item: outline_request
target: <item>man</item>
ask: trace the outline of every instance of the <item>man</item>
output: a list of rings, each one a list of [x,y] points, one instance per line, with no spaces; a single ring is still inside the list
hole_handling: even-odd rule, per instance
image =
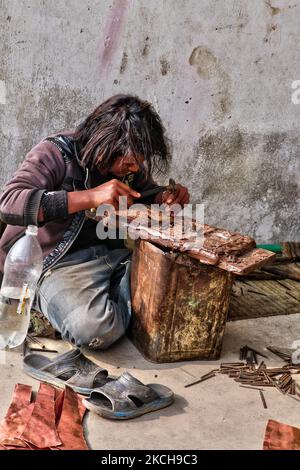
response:
[[[0,241],[0,269],[2,273],[5,257],[10,247],[24,232],[26,226],[31,224],[40,226],[38,237],[44,255],[43,270],[37,290],[34,307],[44,314],[65,339],[78,346],[105,349],[123,335],[129,323],[131,313],[130,294],[130,251],[115,241],[105,242],[97,238],[95,222],[85,218],[85,210],[104,204],[111,204],[117,209],[119,196],[126,196],[129,207],[133,202],[178,204],[183,205],[189,202],[188,190],[177,183],[175,193],[162,193],[146,201],[140,198],[140,192],[156,186],[151,176],[154,171],[166,171],[170,157],[168,144],[160,118],[149,103],[129,95],[116,95],[98,106],[74,132],[65,132],[49,137],[34,147],[27,155],[21,166],[6,186],[0,200],[0,219],[7,224]],[[131,178],[130,187],[124,182],[129,174]]]

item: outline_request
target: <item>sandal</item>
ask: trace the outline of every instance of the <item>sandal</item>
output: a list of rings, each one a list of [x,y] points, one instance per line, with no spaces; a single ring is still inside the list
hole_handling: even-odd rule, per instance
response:
[[[57,356],[53,361],[47,357],[40,354],[30,354],[26,356],[23,361],[23,370],[29,375],[39,380],[61,388],[67,385],[73,389],[77,393],[85,395],[89,395],[93,389],[103,386],[108,382],[115,379],[115,377],[109,377],[107,370],[103,369],[87,358],[81,352],[78,348]]]
[[[172,404],[174,400],[174,393],[167,387],[160,384],[151,384],[145,385],[134,377],[129,373],[125,372],[119,378],[108,383],[98,389],[94,389],[91,393],[89,399],[84,399],[83,403],[87,409],[96,413],[105,418],[118,420],[134,418],[143,414],[163,408]]]

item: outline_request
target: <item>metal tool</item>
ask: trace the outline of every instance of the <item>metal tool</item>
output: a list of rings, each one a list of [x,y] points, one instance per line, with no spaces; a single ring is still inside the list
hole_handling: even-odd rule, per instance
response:
[[[145,198],[150,196],[155,195],[161,192],[168,191],[174,194],[176,191],[176,184],[174,180],[175,179],[170,178],[169,181],[168,185],[162,186],[158,186],[154,188],[140,193],[141,194],[141,198]]]

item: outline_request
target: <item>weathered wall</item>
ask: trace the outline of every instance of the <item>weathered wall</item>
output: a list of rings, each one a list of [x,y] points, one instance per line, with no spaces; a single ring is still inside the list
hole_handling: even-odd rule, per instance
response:
[[[31,146],[52,131],[74,125],[105,98],[120,91],[135,93],[153,102],[163,118],[174,147],[172,176],[189,186],[195,202],[205,202],[206,221],[254,235],[260,242],[299,239],[299,131],[300,106],[291,103],[292,81],[300,78],[300,2],[284,0],[121,0],[117,1],[99,0],[1,0],[0,56],[1,162],[0,187],[9,178]]]

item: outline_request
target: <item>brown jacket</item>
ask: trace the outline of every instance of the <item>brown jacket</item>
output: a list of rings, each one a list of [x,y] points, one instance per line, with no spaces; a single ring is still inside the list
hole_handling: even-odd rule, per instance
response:
[[[84,211],[68,216],[67,209],[67,191],[82,190],[92,187],[92,182],[88,169],[83,167],[74,153],[73,131],[69,131],[43,140],[32,148],[21,165],[12,178],[6,185],[0,198],[0,220],[6,225],[0,240],[0,273],[2,272],[6,254],[15,241],[23,235],[26,227],[31,224],[39,226],[38,238],[43,251],[44,261],[43,272],[55,264],[67,251],[79,233],[86,219]],[[157,185],[151,177],[146,178],[141,174],[136,174],[132,187],[140,191],[149,189]],[[38,214],[42,198],[49,196],[51,200],[50,209],[43,223],[38,223]],[[103,182],[108,180],[103,178]]]

